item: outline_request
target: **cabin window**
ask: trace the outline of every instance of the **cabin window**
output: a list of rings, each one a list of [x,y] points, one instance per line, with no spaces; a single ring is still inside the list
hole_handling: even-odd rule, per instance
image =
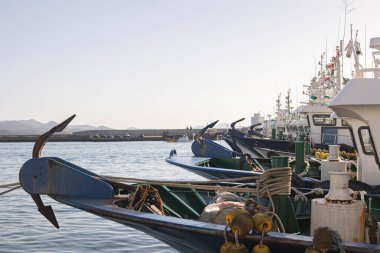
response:
[[[371,135],[369,129],[369,127],[365,126],[358,128],[360,142],[364,153],[368,155],[372,155],[374,154],[373,151],[374,151],[372,141]]]
[[[330,115],[313,115],[313,122],[315,126],[335,126],[336,124],[336,119],[334,118],[330,118]]]
[[[323,127],[322,130],[322,136],[321,143],[324,144],[329,145],[333,145],[338,143],[338,128],[334,127]]]
[[[346,120],[342,119],[342,126],[350,126],[350,125]]]

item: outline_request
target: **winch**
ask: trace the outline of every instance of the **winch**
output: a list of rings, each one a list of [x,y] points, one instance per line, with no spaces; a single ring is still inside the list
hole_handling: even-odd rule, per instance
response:
[[[313,237],[314,230],[322,226],[330,227],[338,232],[344,241],[364,242],[365,234],[365,213],[366,205],[363,200],[355,200],[349,195],[348,182],[350,177],[350,173],[342,172],[336,172],[330,171],[330,189],[328,194],[323,198],[312,199],[310,233]]]

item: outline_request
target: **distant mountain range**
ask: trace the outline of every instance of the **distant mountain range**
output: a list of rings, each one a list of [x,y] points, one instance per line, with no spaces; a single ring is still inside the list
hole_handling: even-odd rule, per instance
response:
[[[0,135],[36,135],[41,134],[47,131],[58,124],[57,122],[51,121],[47,123],[42,123],[33,119],[28,120],[18,120],[0,121]],[[90,125],[70,125],[61,133],[69,134],[75,132],[90,130],[112,130],[114,129],[104,126],[95,127]]]

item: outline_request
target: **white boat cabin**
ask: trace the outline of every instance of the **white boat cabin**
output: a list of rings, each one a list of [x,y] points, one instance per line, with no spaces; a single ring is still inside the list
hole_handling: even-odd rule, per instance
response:
[[[370,47],[374,49],[373,56],[375,64],[375,68],[365,69],[361,68],[356,70],[356,77],[359,77],[348,82],[344,88],[333,100],[330,104],[330,108],[335,112],[338,117],[344,117],[347,122],[351,125],[355,145],[359,155],[359,159],[358,180],[362,181],[368,184],[376,185],[380,184],[380,163],[379,159],[380,143],[380,74],[380,59],[376,58],[380,55],[380,38],[373,38],[370,43]],[[364,73],[373,73],[373,78],[364,78]]]
[[[344,144],[348,145],[353,146],[352,136],[351,135],[349,125],[344,119],[338,118],[332,118],[331,115],[333,112],[329,107],[318,104],[308,104],[299,112],[305,115],[310,129],[310,133],[309,138],[312,144],[324,144],[328,145],[339,144]]]

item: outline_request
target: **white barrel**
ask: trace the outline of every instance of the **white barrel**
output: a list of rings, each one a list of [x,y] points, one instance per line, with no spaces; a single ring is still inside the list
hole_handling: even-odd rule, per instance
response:
[[[311,220],[310,233],[312,237],[315,229],[321,226],[326,226],[331,228],[337,231],[341,236],[344,241],[360,242],[364,242],[365,236],[365,203],[361,201],[353,201],[350,203],[344,203],[346,204],[328,202],[325,198],[320,198],[316,199],[312,199],[311,216]]]
[[[340,146],[341,145],[329,145],[329,158],[327,158],[331,161],[337,161],[339,160]]]

